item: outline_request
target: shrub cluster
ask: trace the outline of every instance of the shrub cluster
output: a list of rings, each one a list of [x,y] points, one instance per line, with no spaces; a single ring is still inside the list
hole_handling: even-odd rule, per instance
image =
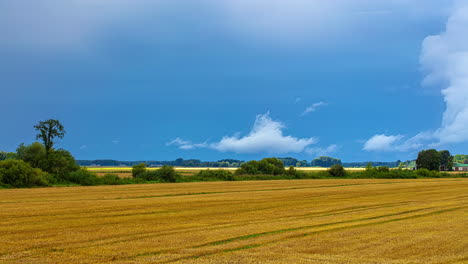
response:
[[[45,186],[49,184],[48,180],[50,177],[48,174],[37,168],[34,168],[29,164],[21,160],[10,159],[8,160],[0,161],[0,182],[3,186],[8,187],[15,187],[19,188],[22,187]]]
[[[145,163],[141,163],[137,165],[134,165],[132,168],[132,175],[134,178],[138,177],[143,174],[146,173],[146,165]]]
[[[137,177],[143,179],[147,181],[170,182],[176,182],[179,177],[173,166],[169,166],[165,165],[160,168],[161,169],[151,171],[147,171],[138,175]]]
[[[197,173],[193,178],[199,181],[233,181],[236,179],[235,178],[234,174],[228,171],[222,169],[218,170],[212,170],[208,169],[206,170],[202,170]]]
[[[259,161],[254,160],[242,164],[240,168],[236,170],[236,175],[257,175],[261,174],[266,175],[284,175],[286,171],[284,165],[282,161],[276,158],[266,158]]]

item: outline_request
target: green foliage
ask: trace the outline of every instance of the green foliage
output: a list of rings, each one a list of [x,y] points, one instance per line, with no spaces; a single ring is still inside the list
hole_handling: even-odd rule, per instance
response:
[[[105,174],[101,179],[102,183],[105,185],[118,185],[123,184],[123,183],[119,176],[115,174]]]
[[[297,167],[308,167],[309,165],[307,161],[305,160],[303,160],[298,162],[294,165]]]
[[[302,178],[304,177],[304,173],[299,171],[294,168],[296,167],[290,166],[286,171],[286,175],[290,177],[295,178],[297,179]]]
[[[219,169],[221,170],[212,170],[208,169],[206,170],[202,170],[198,172],[195,176],[195,178],[200,180],[203,181],[234,181],[235,179],[233,173],[230,172],[225,170]]]
[[[331,176],[336,177],[342,177],[346,176],[346,171],[342,165],[340,164],[336,164],[332,166],[328,169],[328,172]]]
[[[69,151],[61,149],[57,150],[51,150],[45,161],[41,166],[43,170],[53,174],[60,179],[64,179],[68,173],[76,171],[80,169],[76,162],[74,158]]]
[[[438,171],[440,167],[441,161],[441,156],[439,152],[437,150],[433,149],[428,149],[430,150],[424,150],[418,153],[418,157],[416,161],[417,167],[419,169],[425,169]]]
[[[159,174],[159,178],[164,182],[176,182],[178,177],[178,175],[175,170],[173,166],[169,166],[165,165],[166,166],[163,166],[159,169],[157,171]]]
[[[74,171],[78,170],[79,168],[73,156],[68,151],[61,149],[56,150],[54,149],[49,150],[48,155],[46,152],[45,146],[39,142],[35,142],[30,145],[26,145],[22,144],[17,148],[17,152],[18,158],[28,163],[35,168],[39,168],[44,171],[53,174],[58,179],[65,179],[67,174]]]
[[[378,172],[388,173],[390,171],[389,167],[385,166],[380,166],[376,168]]]
[[[440,157],[440,166],[442,171],[452,170],[452,169],[454,165],[454,158],[450,153],[448,150],[441,150],[443,151],[439,151]]]
[[[160,169],[152,171],[146,171],[146,172],[139,175],[138,177],[147,181],[151,181],[170,182],[176,182],[179,176],[176,172],[173,166],[169,166],[165,165],[160,168]]]
[[[296,159],[291,157],[288,157],[284,158],[276,158],[282,161],[285,167],[286,166],[296,166],[297,163],[299,163],[299,160]]]
[[[285,174],[285,170],[284,165],[282,161],[276,158],[266,158],[259,161],[250,161],[242,164],[240,168],[236,172],[237,175],[243,175],[247,174],[252,175],[264,174],[271,175],[280,175]]]
[[[338,159],[326,156],[320,156],[322,157],[315,158],[315,159],[311,161],[311,166],[314,167],[330,167],[336,164],[340,164],[341,165],[342,163],[340,159]]]
[[[454,163],[457,163],[468,164],[468,155],[458,154],[456,154],[453,158]]]
[[[90,186],[102,184],[102,182],[100,178],[95,174],[91,172],[90,172],[85,168],[80,168],[80,169],[69,173],[65,175],[65,180],[74,183],[79,184],[85,186]]]
[[[59,120],[50,119],[45,121],[41,121],[36,125],[34,127],[38,132],[37,136],[36,134],[36,139],[41,139],[45,147],[46,152],[49,152],[52,148],[55,142],[54,143],[54,138],[63,138],[65,134],[66,133],[62,124],[61,124]]]
[[[132,176],[135,178],[142,174],[144,174],[146,171],[146,164],[144,163],[139,163],[141,164],[134,165],[132,168]]]
[[[11,160],[0,161],[0,182],[7,186],[18,187],[46,186],[49,184],[47,180],[48,174],[39,169],[31,167],[31,165],[21,160],[15,160],[11,159]]]
[[[418,169],[415,173],[418,177],[427,178],[438,178],[440,177],[440,173],[437,171],[431,170],[433,171],[423,168],[422,169]]]
[[[16,153],[12,152],[10,152],[0,151],[0,161],[4,160],[13,159],[18,159],[18,157]]]
[[[22,142],[17,149],[17,154],[18,158],[30,164],[32,167],[37,168],[43,168],[41,165],[45,162],[46,156],[46,151],[44,145],[38,142],[35,142],[30,145],[25,146]]]

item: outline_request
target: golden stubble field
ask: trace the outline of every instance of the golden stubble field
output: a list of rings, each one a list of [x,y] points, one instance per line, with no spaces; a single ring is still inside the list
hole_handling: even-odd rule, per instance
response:
[[[72,187],[0,190],[0,263],[334,263],[365,264],[388,263],[392,264],[421,263],[468,263],[468,179],[373,180],[308,180],[188,183],[85,187]]]

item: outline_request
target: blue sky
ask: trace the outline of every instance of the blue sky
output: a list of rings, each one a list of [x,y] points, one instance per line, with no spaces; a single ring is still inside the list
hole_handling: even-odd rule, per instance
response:
[[[8,0],[0,2],[0,101],[1,109],[0,150],[14,151],[20,142],[33,142],[35,133],[32,126],[40,120],[55,118],[62,120],[68,133],[59,145],[71,151],[77,159],[170,160],[181,157],[214,160],[225,158],[254,159],[270,156],[291,156],[308,160],[320,155],[330,155],[346,161],[413,159],[419,150],[429,148],[448,149],[453,153],[465,153],[468,145],[468,5],[465,1],[439,0],[430,1],[416,0],[376,1],[364,0],[290,0],[226,0],[168,1],[131,0],[99,1]]]

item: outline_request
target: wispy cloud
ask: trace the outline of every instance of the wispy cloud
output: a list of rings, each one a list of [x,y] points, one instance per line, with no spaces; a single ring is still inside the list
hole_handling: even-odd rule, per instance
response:
[[[328,156],[337,152],[337,151],[342,147],[335,144],[332,144],[325,148],[318,147],[312,148],[307,148],[306,151],[309,155],[318,156]]]
[[[87,148],[87,145],[83,145],[78,148],[81,150],[83,150]]]
[[[173,145],[178,146],[179,149],[185,150],[189,150],[197,148],[203,148],[208,147],[208,144],[206,143],[193,143],[190,141],[184,140],[178,137],[167,143],[165,144],[168,146],[169,146]]]
[[[320,107],[328,105],[328,103],[324,102],[320,101],[322,102],[318,102],[313,104],[306,108],[302,114],[300,115],[303,116],[304,116],[308,114],[309,113],[314,112]]]

